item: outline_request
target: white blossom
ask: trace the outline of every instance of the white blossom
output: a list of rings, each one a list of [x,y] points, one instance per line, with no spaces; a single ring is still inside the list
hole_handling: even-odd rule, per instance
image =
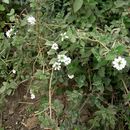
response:
[[[66,57],[64,61],[64,63],[66,66],[70,64],[71,62],[71,58],[70,57]]]
[[[57,62],[55,62],[52,67],[55,69],[53,70],[60,70],[61,68],[61,63]]]
[[[67,32],[59,34],[61,35],[61,41],[64,41],[64,39],[68,39],[69,38],[66,33]]]
[[[35,99],[35,97],[34,93],[30,90],[31,99]]]
[[[13,69],[12,72],[14,74],[16,74],[16,70]]]
[[[67,57],[67,56],[63,54],[59,54],[58,57],[58,61],[61,62],[65,62],[65,60]]]
[[[33,16],[29,16],[27,19],[28,23],[32,25],[35,25],[36,21],[36,20]]]
[[[70,57],[68,57],[65,55],[61,55],[63,54],[59,55],[58,56],[58,62],[61,62],[65,64],[66,66],[70,64],[71,62],[71,61]]]
[[[123,59],[120,55],[119,57],[115,58],[113,62],[112,63],[114,68],[116,68],[118,70],[122,70],[124,67],[125,69],[125,67],[127,63],[124,57]]]
[[[74,75],[69,75],[68,73],[68,77],[71,79],[75,78],[74,77]]]
[[[55,50],[59,49],[58,44],[57,43],[53,43],[52,47],[50,48]]]
[[[6,35],[9,39],[11,37],[13,29],[12,28],[6,32]]]

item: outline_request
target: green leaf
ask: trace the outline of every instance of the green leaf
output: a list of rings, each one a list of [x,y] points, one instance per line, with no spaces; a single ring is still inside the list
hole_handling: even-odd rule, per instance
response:
[[[6,15],[11,16],[15,13],[15,10],[13,8],[9,11],[11,12]]]
[[[98,75],[101,77],[105,77],[105,68],[103,66],[102,68],[98,70]]]
[[[15,16],[13,15],[11,16],[10,17],[10,21],[13,22],[15,21]]]
[[[46,78],[46,76],[43,71],[44,70],[36,70],[38,71],[34,74],[36,78],[41,80]]]
[[[3,0],[1,1],[7,4],[9,4],[9,0]]]
[[[121,54],[119,55],[123,54],[123,53],[126,49],[127,48],[123,45],[118,45],[115,49],[114,51],[118,54]]]
[[[86,79],[85,75],[79,75],[78,78],[77,76],[75,81],[77,82],[79,88],[83,87],[85,85],[85,81]]]
[[[55,50],[51,49],[46,53],[49,55],[53,55],[57,52]]]
[[[6,86],[3,85],[0,89],[0,94],[4,93],[6,89]]]
[[[106,57],[106,60],[113,60],[116,56],[116,54],[112,51],[108,53]]]
[[[74,13],[75,13],[81,8],[83,4],[83,0],[75,0],[73,4]]]
[[[116,8],[119,8],[124,6],[128,4],[129,3],[123,0],[118,0],[114,2]]]
[[[127,65],[130,66],[130,60],[129,56],[124,58],[126,59],[127,62]]]
[[[53,64],[58,60],[56,58],[52,58],[49,63],[49,64]]]
[[[0,11],[4,11],[5,9],[5,8],[1,3],[0,5]]]
[[[98,48],[92,48],[91,50],[93,54],[97,60],[98,61],[102,60],[101,59],[101,57],[98,50],[96,49]]]

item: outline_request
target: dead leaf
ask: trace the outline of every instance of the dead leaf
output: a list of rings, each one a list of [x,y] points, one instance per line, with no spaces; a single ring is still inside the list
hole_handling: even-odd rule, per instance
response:
[[[25,124],[25,125],[28,129],[29,130],[33,129],[34,128],[38,125],[38,118],[35,116],[31,116],[33,117],[28,118]]]

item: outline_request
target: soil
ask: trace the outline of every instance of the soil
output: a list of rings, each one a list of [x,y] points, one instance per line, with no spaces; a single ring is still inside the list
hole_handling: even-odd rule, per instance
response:
[[[12,95],[13,96],[7,96],[6,99],[5,105],[2,112],[0,114],[0,128],[4,128],[4,130],[51,130],[53,129],[45,128],[40,128],[40,122],[39,122],[37,117],[35,113],[36,110],[37,112],[39,105],[39,98],[41,97],[36,97],[35,99],[31,99],[31,97],[29,93],[26,92],[28,92],[27,83],[26,83],[18,86],[18,87]],[[89,117],[92,114],[88,111],[88,108],[83,108],[82,112],[81,113],[81,122],[86,122],[86,121]],[[66,95],[62,95],[60,96],[52,95],[54,96],[53,98],[60,100],[63,105],[64,103],[64,109],[67,105]],[[30,111],[29,107],[30,108],[34,109],[32,110],[34,111]],[[62,118],[65,116],[61,117]],[[62,119],[61,120],[62,122]]]
[[[38,106],[38,99],[32,99],[30,98],[30,94],[27,94],[27,86],[26,86],[23,84],[19,86],[18,89],[16,89],[12,96],[7,96],[6,98],[6,102],[4,108],[5,109],[1,112],[0,123],[0,127],[4,128],[4,130],[44,130],[42,129],[41,129],[37,118],[33,112],[29,112],[28,109],[29,107],[33,107],[31,108],[36,109]]]

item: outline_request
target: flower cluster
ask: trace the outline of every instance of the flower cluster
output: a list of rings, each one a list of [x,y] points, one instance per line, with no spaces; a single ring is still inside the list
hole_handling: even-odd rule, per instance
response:
[[[61,68],[61,63],[62,63],[66,66],[70,64],[71,62],[71,58],[66,56],[66,55],[59,54],[57,57],[57,61],[54,63],[52,67],[55,69],[53,70],[60,70]]]
[[[33,92],[32,91],[31,89],[30,92],[31,99],[35,99],[35,96]]]
[[[36,21],[36,20],[33,16],[29,16],[27,19],[27,20],[30,25],[35,25]]]
[[[13,30],[12,28],[6,32],[7,39],[8,38],[10,38],[12,34]]]
[[[51,49],[56,50],[60,49],[59,48],[57,43],[53,43]]]
[[[58,62],[64,63],[65,65],[66,66],[70,64],[71,62],[71,61],[70,57],[68,57],[65,55],[58,55]]]
[[[66,66],[70,64],[71,62],[71,58],[67,56],[64,54],[58,54],[57,59],[57,61],[51,66],[55,69],[53,70],[60,70],[61,69],[61,65],[64,64]],[[53,43],[51,47],[52,50],[58,50],[59,48],[58,44],[57,43]]]
[[[125,69],[125,67],[127,63],[125,59],[120,56],[116,58],[115,58],[113,62],[112,63],[114,68],[116,68],[118,70],[122,70],[124,67]]]
[[[52,67],[55,69],[53,70],[60,70],[61,68],[61,63],[57,62],[55,62]]]

